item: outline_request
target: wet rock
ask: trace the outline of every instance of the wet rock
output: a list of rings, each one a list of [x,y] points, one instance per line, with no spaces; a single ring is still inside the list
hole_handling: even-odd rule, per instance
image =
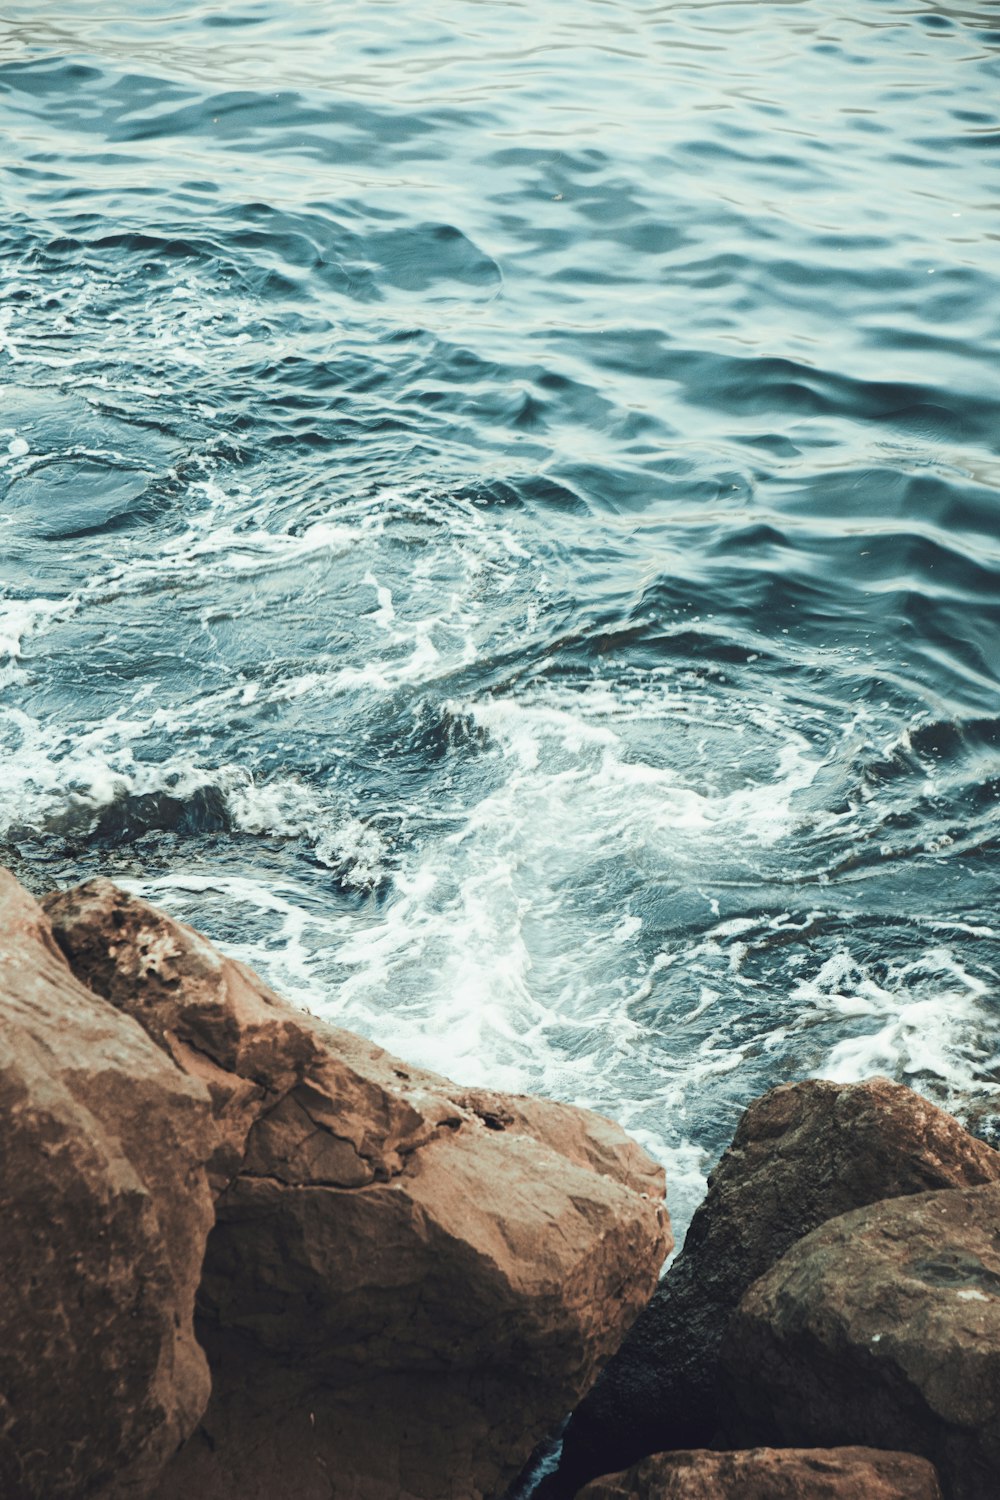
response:
[[[739,1299],[795,1242],[829,1218],[883,1198],[1000,1181],[1000,1154],[965,1131],[953,1118],[904,1087],[877,1078],[854,1086],[812,1080],[778,1087],[749,1106],[728,1149],[710,1178],[707,1198],[694,1217],[682,1251],[620,1349],[569,1421],[559,1472],[544,1483],[538,1500],[560,1500],[595,1476],[624,1469],[648,1453],[709,1445],[718,1425],[715,1390],[720,1342]]]
[[[538,1438],[572,1405],[651,1292],[669,1244],[661,1172],[619,1128],[589,1113],[548,1102],[463,1090],[286,1005],[246,968],[224,959],[202,938],[103,881],[48,902],[57,937],[77,973],[114,1004],[134,1015],[175,1062],[207,1085],[223,1142],[212,1160],[218,1219],[207,1250],[198,1327],[212,1366],[213,1396],[203,1423],[156,1491],[157,1500],[271,1500],[278,1494],[383,1500],[471,1500],[502,1491]]]
[[[1000,1185],[887,1201],[832,1220],[799,1243],[745,1295],[733,1320],[723,1350],[729,1428],[738,1438],[787,1443],[835,1443],[848,1440],[922,1453],[936,1465],[947,1500],[995,1500],[1000,1472]]]
[[[942,1500],[934,1469],[927,1461],[908,1453],[882,1452],[867,1448],[846,1447],[833,1449],[785,1449],[761,1448],[734,1452],[690,1451],[653,1456],[624,1474],[589,1484],[581,1493],[581,1500]]]
[[[37,904],[6,872],[0,870],[0,1200],[3,1226],[0,1245],[0,1494],[8,1500],[117,1500],[148,1493],[167,1460],[201,1417],[210,1391],[206,1360],[193,1335],[194,1299],[213,1213],[204,1164],[214,1142],[208,1095],[199,1083],[179,1072],[129,1017],[118,1014],[73,977]]]

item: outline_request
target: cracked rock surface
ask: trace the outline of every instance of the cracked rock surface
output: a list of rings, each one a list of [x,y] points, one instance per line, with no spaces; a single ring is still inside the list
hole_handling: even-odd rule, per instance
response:
[[[539,1437],[572,1406],[651,1293],[670,1242],[661,1171],[617,1126],[585,1111],[545,1101],[463,1090],[287,1005],[244,966],[224,958],[197,934],[102,880],[46,900],[56,939],[79,980],[130,1017],[211,1097],[217,1135],[209,1162],[218,1215],[206,1256],[197,1327],[210,1361],[214,1391],[203,1423],[166,1472],[155,1500],[259,1500],[292,1493],[300,1500],[473,1500],[501,1494]]]

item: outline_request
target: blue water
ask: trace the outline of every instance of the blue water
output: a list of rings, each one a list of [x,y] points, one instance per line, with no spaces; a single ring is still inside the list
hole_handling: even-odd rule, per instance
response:
[[[668,1164],[671,1208],[682,1225],[744,1101],[774,1082],[815,1072],[845,1080],[882,1070],[982,1120],[1000,1090],[998,864],[1000,817],[1000,22],[994,5],[897,0],[669,4],[496,0],[253,0],[8,3],[0,24],[0,388],[0,853],[36,890],[106,872],[192,921],[298,1001],[463,1081],[551,1093],[616,1115]]]

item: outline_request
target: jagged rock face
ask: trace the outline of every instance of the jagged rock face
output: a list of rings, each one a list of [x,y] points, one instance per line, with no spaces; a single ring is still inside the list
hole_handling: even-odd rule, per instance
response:
[[[43,901],[58,944],[79,980],[122,1012],[131,1016],[182,1071],[207,1087],[216,1121],[216,1143],[211,1162],[213,1188],[218,1195],[240,1170],[251,1125],[297,1083],[320,1050],[306,1017],[293,1011],[241,965],[226,962],[203,937],[164,918],[143,903],[134,901],[108,881],[100,880],[71,891],[51,895]]]
[[[545,1484],[538,1500],[569,1496],[595,1475],[622,1470],[644,1455],[670,1449],[699,1447],[712,1442],[718,1420],[715,1391],[720,1343],[732,1314],[745,1290],[803,1236],[831,1217],[885,1198],[1000,1181],[1000,1154],[967,1133],[953,1118],[904,1087],[879,1078],[852,1086],[812,1080],[778,1087],[748,1106],[732,1143],[709,1180],[709,1193],[693,1220],[682,1251],[617,1354],[573,1416],[566,1432],[560,1471]]]
[[[114,1012],[73,977],[36,902],[0,870],[0,1216],[0,1490],[5,1500],[113,1500],[148,1495],[164,1464],[202,1415],[210,1391],[206,1360],[193,1334],[194,1299],[213,1213],[205,1169],[215,1135],[205,1088],[173,1066],[129,1017]]]
[[[747,1292],[733,1320],[723,1350],[729,1426],[737,1436],[767,1441],[834,1443],[850,1432],[852,1440],[924,1454],[936,1464],[947,1500],[996,1500],[1000,1470],[1000,1184],[880,1203],[831,1221],[800,1242]]]
[[[47,902],[58,940],[80,978],[139,1020],[180,1066],[205,1082],[212,1096],[223,1143],[212,1162],[219,1199],[204,1272],[199,1326],[213,1369],[213,1398],[201,1431],[171,1468],[157,1499],[330,1495],[333,1480],[338,1500],[470,1500],[501,1493],[541,1434],[572,1405],[651,1292],[671,1240],[662,1203],[662,1172],[615,1125],[569,1106],[461,1090],[351,1035],[291,1009],[246,969],[219,956],[205,940],[103,881]]]
[[[881,1452],[867,1448],[846,1447],[834,1449],[784,1449],[762,1448],[733,1452],[691,1451],[653,1456],[624,1474],[590,1484],[581,1493],[581,1500],[942,1500],[934,1469],[927,1461],[908,1453]]]

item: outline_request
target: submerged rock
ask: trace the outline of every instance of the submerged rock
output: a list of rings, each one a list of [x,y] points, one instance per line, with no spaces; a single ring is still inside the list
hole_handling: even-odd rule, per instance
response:
[[[698,1450],[652,1456],[625,1474],[591,1483],[581,1493],[581,1500],[941,1500],[941,1491],[932,1464],[909,1453],[883,1452],[868,1448],[848,1447],[831,1449],[785,1449],[763,1448],[729,1452]]]
[[[272,1500],[275,1495],[367,1500],[470,1500],[501,1492],[539,1437],[575,1402],[651,1292],[670,1241],[662,1200],[662,1173],[618,1127],[584,1111],[543,1101],[465,1091],[286,1005],[246,968],[221,957],[203,938],[101,880],[46,902],[58,940],[80,979],[138,1021],[179,1067],[205,1085],[213,1101],[219,1139],[210,1164],[219,1201],[200,1293],[199,1335],[209,1353],[214,1390],[204,1421],[156,1489],[157,1500]]]
[[[210,1394],[206,1361],[193,1333],[194,1300],[213,1211],[204,1164],[215,1143],[208,1095],[200,1083],[178,1071],[131,1018],[117,1013],[73,977],[36,902],[0,870],[0,1203],[3,1209],[0,1246],[0,1492],[6,1500],[110,1500],[148,1495],[169,1456],[194,1428]]]
[[[722,1353],[730,1404],[727,1425],[740,1438],[787,1443],[858,1441],[920,1453],[935,1462],[948,1500],[996,1500],[1000,1473],[1000,1184],[880,1203],[830,1221],[799,1243],[745,1295],[733,1320]]]
[[[728,1149],[709,1180],[708,1196],[694,1217],[682,1251],[624,1343],[567,1425],[560,1468],[539,1490],[539,1500],[570,1496],[590,1478],[624,1469],[648,1453],[709,1445],[718,1425],[716,1387],[719,1348],[731,1316],[745,1290],[803,1236],[831,1217],[884,1198],[1000,1181],[1000,1154],[966,1132],[956,1120],[906,1088],[878,1078],[852,1086],[812,1080],[778,1087],[749,1106]],[[845,1430],[836,1441],[862,1441],[864,1433]]]

